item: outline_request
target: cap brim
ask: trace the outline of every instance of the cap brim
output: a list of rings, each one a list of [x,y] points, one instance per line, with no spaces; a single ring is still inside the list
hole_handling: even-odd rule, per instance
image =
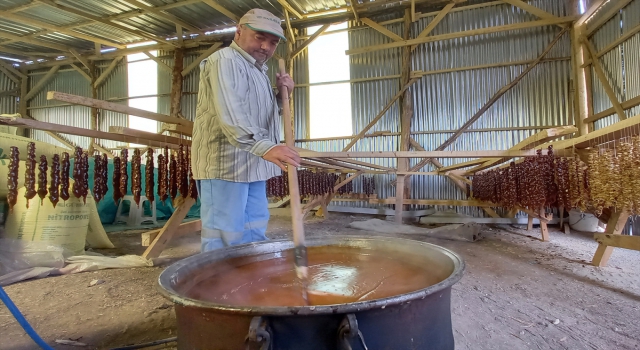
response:
[[[258,32],[265,32],[276,36],[280,38],[286,42],[287,40],[284,35],[275,32],[270,30],[256,28],[248,24],[243,24],[245,25],[251,29]]]

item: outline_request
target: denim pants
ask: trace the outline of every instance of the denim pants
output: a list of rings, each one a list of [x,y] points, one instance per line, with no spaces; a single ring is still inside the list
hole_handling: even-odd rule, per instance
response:
[[[200,212],[202,224],[201,239],[201,251],[204,252],[240,244],[267,240],[265,234],[269,218],[268,204],[265,181],[246,183],[232,182],[221,180],[210,179],[206,180],[200,180],[196,182],[201,203]]]

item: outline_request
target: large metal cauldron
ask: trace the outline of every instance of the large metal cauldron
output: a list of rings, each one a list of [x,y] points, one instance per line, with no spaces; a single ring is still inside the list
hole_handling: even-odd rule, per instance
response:
[[[379,237],[342,236],[307,239],[307,246],[342,246],[374,250],[376,255],[388,252],[400,253],[409,261],[433,268],[433,273],[441,276],[441,282],[421,290],[387,298],[353,303],[321,306],[279,307],[258,307],[221,305],[187,298],[179,293],[185,286],[193,283],[193,276],[201,269],[223,271],[235,268],[230,264],[220,262],[236,258],[246,258],[246,262],[262,261],[282,256],[282,252],[294,248],[290,240],[275,240],[226,248],[221,250],[198,254],[175,263],[162,272],[159,278],[160,290],[164,296],[174,302],[178,326],[178,346],[180,350],[203,349],[319,350],[334,349],[364,349],[375,350],[434,349],[441,350],[454,349],[450,304],[451,287],[463,276],[464,262],[458,255],[449,250],[432,244],[404,239]]]

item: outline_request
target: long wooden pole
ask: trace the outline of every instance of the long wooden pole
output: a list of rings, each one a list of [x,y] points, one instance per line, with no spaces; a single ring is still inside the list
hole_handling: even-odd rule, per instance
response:
[[[295,166],[288,165],[287,170],[288,178],[293,231],[293,236],[295,256],[295,266],[297,277],[303,281],[303,294],[306,300],[306,281],[308,278],[308,263],[304,232],[302,210],[300,200],[299,188],[297,170]],[[294,138],[291,121],[291,115],[289,105],[289,93],[284,86],[280,92],[282,100],[283,115],[285,132],[285,142],[287,146],[294,147]],[[279,59],[279,69],[281,74],[286,74],[286,65],[284,59]]]

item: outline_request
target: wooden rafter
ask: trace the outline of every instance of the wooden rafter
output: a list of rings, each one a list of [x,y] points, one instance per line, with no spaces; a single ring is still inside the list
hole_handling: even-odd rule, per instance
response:
[[[70,66],[82,75],[87,81],[92,82],[92,77],[80,67],[73,63]]]
[[[519,30],[538,27],[567,23],[571,23],[575,18],[570,16],[568,17],[561,17],[556,20],[542,20],[519,23],[478,29],[445,34],[396,42],[348,50],[346,52],[347,55],[359,54],[399,47],[416,45],[426,43],[446,40],[466,37],[480,35]]]
[[[456,2],[451,2],[444,7],[438,14],[416,38],[419,39],[427,37],[433,30],[445,17],[453,8],[456,4]],[[414,44],[411,48],[412,52],[418,46]]]
[[[224,43],[221,42],[217,42],[219,43],[215,43],[199,56],[188,66],[181,72],[182,76],[186,76],[195,68],[200,64],[200,62],[209,56],[213,53]]]
[[[142,9],[154,15],[170,22],[181,26],[195,33],[200,33],[201,30],[173,15],[162,10],[157,9],[154,7],[146,5],[143,1],[137,0],[119,0],[131,5],[140,7]]]
[[[520,0],[502,0],[502,2],[509,4],[522,9],[542,19],[558,19],[558,17],[552,14],[532,5]]]
[[[129,128],[121,126],[109,126],[109,132],[111,133],[118,134],[135,137],[146,140],[162,142],[177,145],[183,144],[187,146],[191,146],[191,142],[192,141],[171,136],[164,135],[142,131],[140,130]]]
[[[285,26],[289,37],[288,41],[289,39],[295,43],[296,39],[296,38],[295,34],[291,25],[290,15],[288,11],[289,10],[284,9],[285,22]]]
[[[612,107],[604,111],[596,114],[584,120],[585,123],[592,123],[606,117],[617,113],[614,107]],[[640,96],[639,96],[629,100],[621,103],[622,108],[626,110],[640,105]]]
[[[353,138],[350,142],[341,152],[345,152],[352,148],[355,143],[363,137],[366,133],[369,130],[380,120],[393,105],[413,83],[414,83],[419,79],[415,78],[412,79],[406,84],[400,90],[387,104],[378,115]]]
[[[587,51],[591,57],[592,65],[598,77],[602,84],[604,89],[612,104],[620,120],[626,119],[626,115],[612,87],[607,78],[601,65],[599,60],[596,55],[596,51],[593,45],[587,38],[583,37],[582,42],[587,49]]]
[[[121,56],[112,60],[112,61],[105,71],[97,78],[94,84],[94,88],[96,88],[100,86],[109,76],[117,66],[120,61],[125,57]]]
[[[163,69],[169,71],[167,72],[172,72],[172,68],[160,59],[147,51],[145,51],[144,54],[152,60],[157,63],[158,66]]]
[[[330,24],[325,24],[320,28],[312,35],[307,40],[302,43],[291,53],[291,57],[289,57],[289,59],[293,59],[294,58],[310,45],[312,42],[316,40],[318,36],[319,36],[330,27]]]
[[[125,48],[125,45],[112,41],[70,30],[63,27],[36,20],[31,18],[6,11],[0,11],[0,17],[14,21],[22,24],[26,24],[42,28],[47,30],[43,34],[50,32],[57,32],[81,39],[114,47],[121,49]],[[19,38],[14,40],[19,41]]]
[[[617,0],[613,6],[603,15],[598,15],[596,20],[594,22],[587,25],[587,29],[584,34],[587,38],[591,36],[601,27],[617,14],[621,12],[619,11],[630,4],[632,0]]]
[[[432,158],[489,158],[506,157],[510,158],[523,157],[532,157],[537,156],[536,150],[532,150],[510,151],[511,150],[487,151],[374,151],[352,152],[320,152],[308,150],[299,152],[300,157],[307,158],[316,159],[337,158],[335,159],[350,158],[423,158],[427,157]],[[554,150],[553,154],[560,156],[573,156],[571,150],[566,151],[562,150]],[[543,155],[548,154],[547,150],[542,150]]]
[[[67,48],[63,45],[61,45],[42,40],[33,38],[28,38],[13,34],[2,31],[0,31],[0,38],[5,38],[13,40],[31,44],[56,50],[66,52]],[[0,45],[7,43],[5,40],[4,42],[0,42]]]
[[[594,1],[593,1],[589,9],[587,9],[585,13],[581,15],[581,17],[576,20],[574,25],[577,27],[580,27],[584,25],[602,6],[609,2],[609,0],[596,0]]]
[[[277,0],[283,7],[285,9],[294,15],[299,19],[302,19],[306,17],[294,8],[285,0]]]
[[[359,21],[359,15],[353,2],[357,0],[350,0],[349,2],[349,6],[354,16],[354,18],[356,22]]]
[[[237,23],[238,23],[240,19],[237,15],[223,7],[223,6],[219,4],[214,0],[202,0],[202,3],[203,2],[217,11],[223,14]]]
[[[394,33],[383,26],[368,18],[361,18],[361,22],[367,25],[373,29],[395,41],[402,41],[403,39],[402,37]]]
[[[40,79],[36,85],[27,93],[25,97],[24,97],[27,102],[31,99],[45,87],[55,75],[60,68],[60,66],[54,66],[48,71],[44,77]]]

